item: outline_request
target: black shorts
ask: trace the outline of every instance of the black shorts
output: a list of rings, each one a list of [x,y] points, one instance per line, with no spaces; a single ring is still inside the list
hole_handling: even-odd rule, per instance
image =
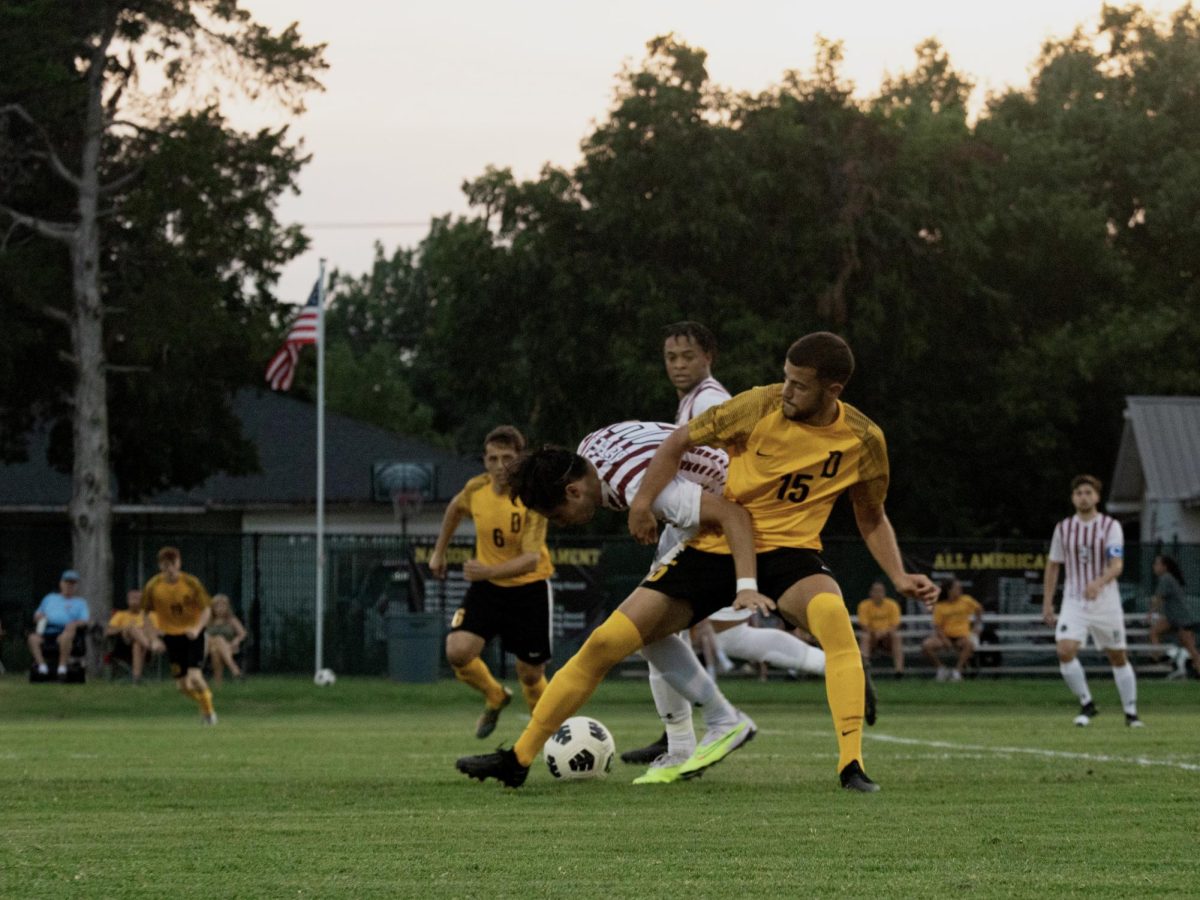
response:
[[[694,610],[690,625],[699,622],[718,610],[732,604],[736,594],[736,577],[732,555],[708,553],[688,547],[671,562],[657,570],[642,582],[642,586],[690,604]],[[834,577],[833,572],[814,549],[781,548],[756,554],[759,592],[776,601],[789,588],[801,579],[818,574]]]
[[[450,631],[463,631],[480,636],[487,642],[499,635],[504,650],[527,664],[539,665],[548,661],[552,654],[551,632],[553,607],[550,581],[542,580],[525,585],[510,587],[498,586],[489,581],[473,582],[468,589],[461,607],[454,613]]]
[[[193,640],[185,635],[162,635],[173,678],[183,678],[190,668],[202,669],[206,652],[206,638],[203,633]]]

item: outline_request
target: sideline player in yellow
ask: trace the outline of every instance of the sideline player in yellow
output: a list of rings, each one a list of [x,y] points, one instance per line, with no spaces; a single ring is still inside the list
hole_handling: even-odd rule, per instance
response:
[[[213,707],[211,692],[203,677],[202,670],[206,649],[205,629],[211,614],[211,598],[199,579],[181,570],[181,556],[178,549],[168,546],[160,549],[157,556],[160,572],[148,581],[142,591],[142,607],[148,621],[157,621],[155,626],[147,625],[147,630],[156,627],[161,633],[177,688],[200,706],[203,725],[217,725],[217,716]]]
[[[528,707],[533,710],[546,687],[545,665],[551,657],[552,591],[549,581],[554,572],[546,544],[547,520],[509,495],[505,471],[525,448],[525,439],[515,427],[504,425],[494,428],[484,440],[484,473],[470,480],[448,506],[429,565],[434,577],[445,578],[447,570],[446,548],[464,516],[473,519],[476,533],[475,556],[464,564],[463,575],[470,584],[461,607],[455,612],[446,642],[446,656],[458,679],[484,695],[485,707],[476,724],[476,738],[487,738],[495,729],[501,712],[512,700],[512,692],[497,681],[480,656],[488,641],[499,635],[504,649],[517,657],[516,671]]]
[[[869,669],[871,659],[876,650],[886,647],[890,651],[893,661],[894,675],[898,680],[904,674],[904,655],[900,631],[901,619],[901,609],[896,600],[886,596],[886,584],[877,580],[871,584],[868,597],[857,604],[856,617],[862,631],[860,647],[865,666]]]
[[[932,604],[938,589],[925,575],[906,573],[892,526],[883,508],[890,476],[883,431],[860,411],[839,399],[854,371],[853,353],[842,337],[819,331],[796,340],[785,355],[783,384],[752,388],[677,428],[656,453],[629,508],[629,531],[642,543],[653,543],[658,529],[650,504],[676,474],[684,453],[695,446],[721,447],[731,455],[725,495],[745,507],[753,519],[759,588],[790,623],[806,629],[817,638],[826,654],[826,690],[839,748],[838,771],[842,788],[866,792],[879,790],[863,769],[862,738],[865,675],[848,610],[832,572],[820,557],[821,532],[837,497],[848,490],[859,530],[874,558],[899,592]],[[718,571],[731,548],[720,535],[701,534],[656,579],[657,588],[675,596],[700,597],[713,590],[728,591],[721,578],[696,578],[696,572]]]

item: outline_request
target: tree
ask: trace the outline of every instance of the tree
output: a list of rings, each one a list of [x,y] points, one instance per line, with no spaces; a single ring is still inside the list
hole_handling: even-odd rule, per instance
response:
[[[283,132],[240,135],[227,128],[212,101],[196,113],[175,111],[191,89],[235,84],[252,97],[269,94],[299,113],[304,92],[320,86],[315,77],[324,66],[322,46],[304,46],[294,25],[276,34],[254,22],[235,0],[96,0],[89,2],[22,0],[0,10],[5,92],[0,108],[1,156],[12,177],[0,192],[0,212],[10,223],[8,242],[23,229],[59,244],[70,274],[68,296],[60,301],[28,277],[16,286],[26,305],[67,327],[70,349],[60,354],[71,381],[68,400],[50,388],[38,413],[64,413],[71,432],[72,492],[69,508],[76,565],[100,615],[111,605],[111,374],[110,348],[116,343],[134,348],[130,356],[159,358],[120,371],[131,376],[144,369],[192,369],[212,348],[188,341],[187,325],[222,307],[230,313],[223,344],[246,347],[236,330],[248,324],[267,331],[268,291],[280,264],[303,248],[302,236],[275,223],[272,199],[292,182],[302,159],[285,144]],[[229,415],[229,441],[180,425],[179,404],[221,406],[220,396],[199,391],[182,396],[179,379],[154,396],[158,382],[137,386],[140,429],[158,414],[177,428],[165,454],[173,459],[155,464],[131,423],[119,458],[125,462],[122,492],[133,497],[171,483],[195,483],[217,458],[235,470],[253,465]],[[237,379],[248,363],[233,363],[225,383]],[[22,255],[49,262],[45,251],[22,248]],[[163,86],[153,94],[139,88],[157,77]],[[65,282],[61,275],[42,274],[43,286]],[[29,421],[31,412],[8,412],[8,421]],[[244,251],[229,252],[231,238],[248,243]]]

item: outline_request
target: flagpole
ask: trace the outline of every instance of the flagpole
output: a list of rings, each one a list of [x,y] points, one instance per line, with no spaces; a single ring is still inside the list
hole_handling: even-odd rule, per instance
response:
[[[324,536],[325,524],[325,444],[324,421],[325,391],[325,321],[324,317],[325,295],[325,258],[320,260],[318,295],[317,334],[317,401],[316,520],[316,592],[315,671],[319,672],[323,667],[325,556]]]

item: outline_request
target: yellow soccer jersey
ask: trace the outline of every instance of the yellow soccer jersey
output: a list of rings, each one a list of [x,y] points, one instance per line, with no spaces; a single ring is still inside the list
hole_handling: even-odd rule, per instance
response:
[[[860,602],[857,608],[857,617],[860,627],[872,632],[884,632],[896,629],[900,626],[901,609],[897,601],[889,597],[884,599],[878,606],[874,601],[868,598]]]
[[[693,444],[724,448],[731,457],[724,495],[745,507],[753,518],[757,551],[788,547],[821,550],[820,533],[838,496],[849,488],[870,504],[883,504],[890,476],[883,430],[855,408],[839,401],[836,421],[826,426],[816,427],[786,419],[782,412],[782,384],[749,389],[689,422],[689,438]],[[730,553],[724,536],[708,533],[699,535],[693,543],[700,551]]]
[[[933,611],[933,623],[949,638],[959,638],[967,636],[971,630],[971,622],[976,613],[982,609],[981,605],[973,597],[963,594],[953,601],[941,601],[935,604]]]
[[[534,570],[519,576],[492,580],[495,585],[506,587],[519,586],[550,578],[554,572],[546,542],[548,526],[547,520],[535,511],[529,510],[518,499],[510,498],[506,492],[498,494],[493,490],[491,476],[485,473],[470,480],[457,497],[459,508],[473,519],[476,531],[475,556],[485,565],[499,565],[527,553],[538,553],[538,563]]]
[[[211,598],[199,580],[186,573],[181,573],[173,585],[161,574],[152,577],[143,590],[143,609],[157,618],[157,627],[166,635],[180,635],[196,626],[204,609],[211,607]]]
[[[140,612],[135,614],[127,609],[123,610],[117,610],[113,612],[109,622],[110,627],[121,629],[131,626],[139,628],[143,627],[144,623],[144,614]]]

